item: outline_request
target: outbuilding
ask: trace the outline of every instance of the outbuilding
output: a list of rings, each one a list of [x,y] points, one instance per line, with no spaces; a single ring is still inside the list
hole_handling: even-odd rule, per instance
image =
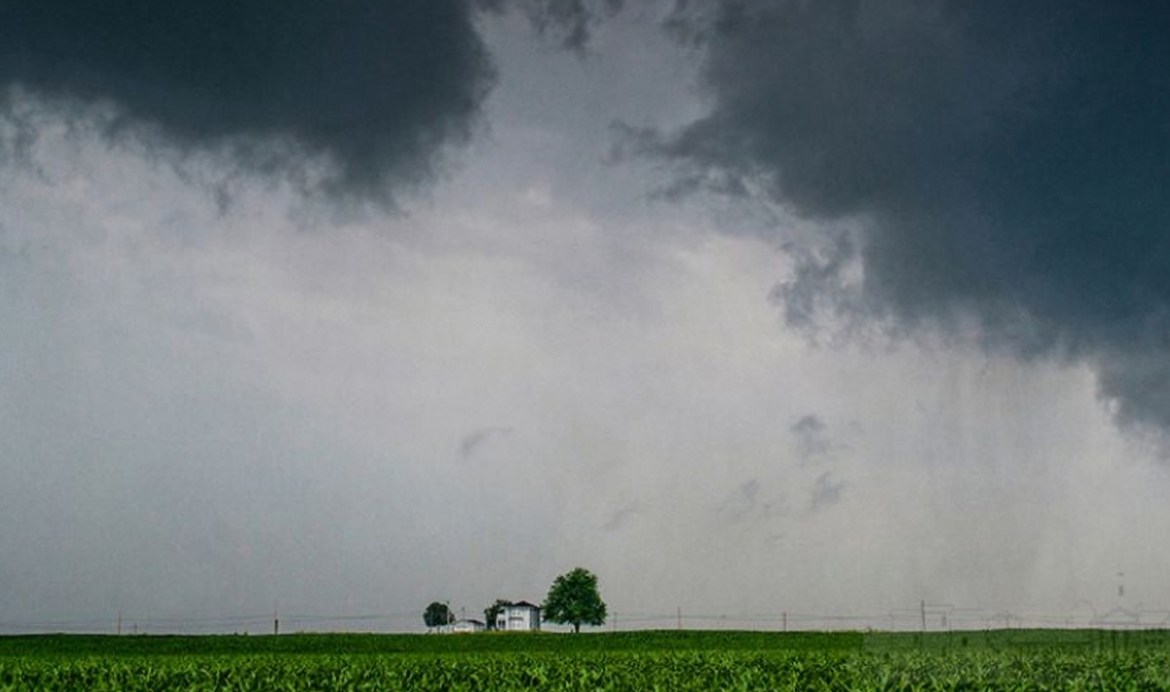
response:
[[[456,633],[473,633],[483,631],[486,627],[484,622],[474,619],[461,619],[454,623],[451,628],[451,632]]]

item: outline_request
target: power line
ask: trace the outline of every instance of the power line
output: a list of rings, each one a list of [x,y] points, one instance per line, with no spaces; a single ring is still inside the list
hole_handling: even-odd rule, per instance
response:
[[[621,611],[620,628],[624,630],[684,628],[705,629],[754,629],[768,631],[855,630],[872,629],[893,631],[970,630],[1009,628],[1170,628],[1170,609],[1136,607],[1129,609],[1116,608],[1103,613],[1082,604],[1063,610],[966,608],[920,600],[916,607],[892,609],[884,613],[824,613],[783,609],[777,612],[709,612],[687,610],[685,624],[682,605],[670,611]],[[335,631],[414,632],[422,630],[421,609],[404,611],[360,613],[281,612],[207,615],[203,616],[138,616],[131,612],[117,611],[107,618],[0,620],[0,633],[120,633],[129,630],[156,634],[306,631],[327,632]],[[616,610],[609,623],[614,631],[620,627]]]

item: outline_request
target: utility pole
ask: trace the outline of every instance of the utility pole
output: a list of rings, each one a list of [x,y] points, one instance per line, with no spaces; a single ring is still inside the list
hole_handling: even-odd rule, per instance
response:
[[[279,618],[278,611],[274,610],[274,618],[273,623],[274,621],[273,635],[279,635]]]
[[[926,607],[925,600],[922,600],[920,604],[921,614],[921,628],[922,632],[926,632]]]

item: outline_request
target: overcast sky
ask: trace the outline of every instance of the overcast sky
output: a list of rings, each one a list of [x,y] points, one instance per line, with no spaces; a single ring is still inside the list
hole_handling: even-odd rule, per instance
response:
[[[555,576],[579,565],[594,571],[619,626],[673,627],[678,609],[695,625],[778,627],[782,611],[808,626],[914,626],[920,601],[971,627],[1006,612],[1082,622],[1121,605],[1158,624],[1170,610],[1170,505],[1164,434],[1170,426],[1170,130],[1169,13],[1157,3],[955,2],[484,0],[157,4],[46,0],[0,7],[0,631],[112,629],[117,614],[148,631],[261,630],[277,608],[293,628],[422,630],[421,611],[433,599],[478,616],[496,598],[541,601]]]

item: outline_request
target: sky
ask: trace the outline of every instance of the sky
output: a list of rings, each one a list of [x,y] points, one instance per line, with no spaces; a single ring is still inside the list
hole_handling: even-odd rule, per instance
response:
[[[422,610],[436,599],[471,617],[499,598],[540,602],[555,577],[579,565],[597,573],[612,628],[655,627],[801,627],[916,627],[925,602],[932,627],[1075,623],[1137,615],[1148,625],[1170,618],[1170,556],[1158,548],[1170,529],[1166,433],[1170,426],[1170,206],[1166,201],[1170,103],[1166,10],[1156,3],[852,1],[380,0],[145,4],[0,1],[0,565],[0,631],[154,631],[267,631],[278,613],[283,629],[423,630]]]

